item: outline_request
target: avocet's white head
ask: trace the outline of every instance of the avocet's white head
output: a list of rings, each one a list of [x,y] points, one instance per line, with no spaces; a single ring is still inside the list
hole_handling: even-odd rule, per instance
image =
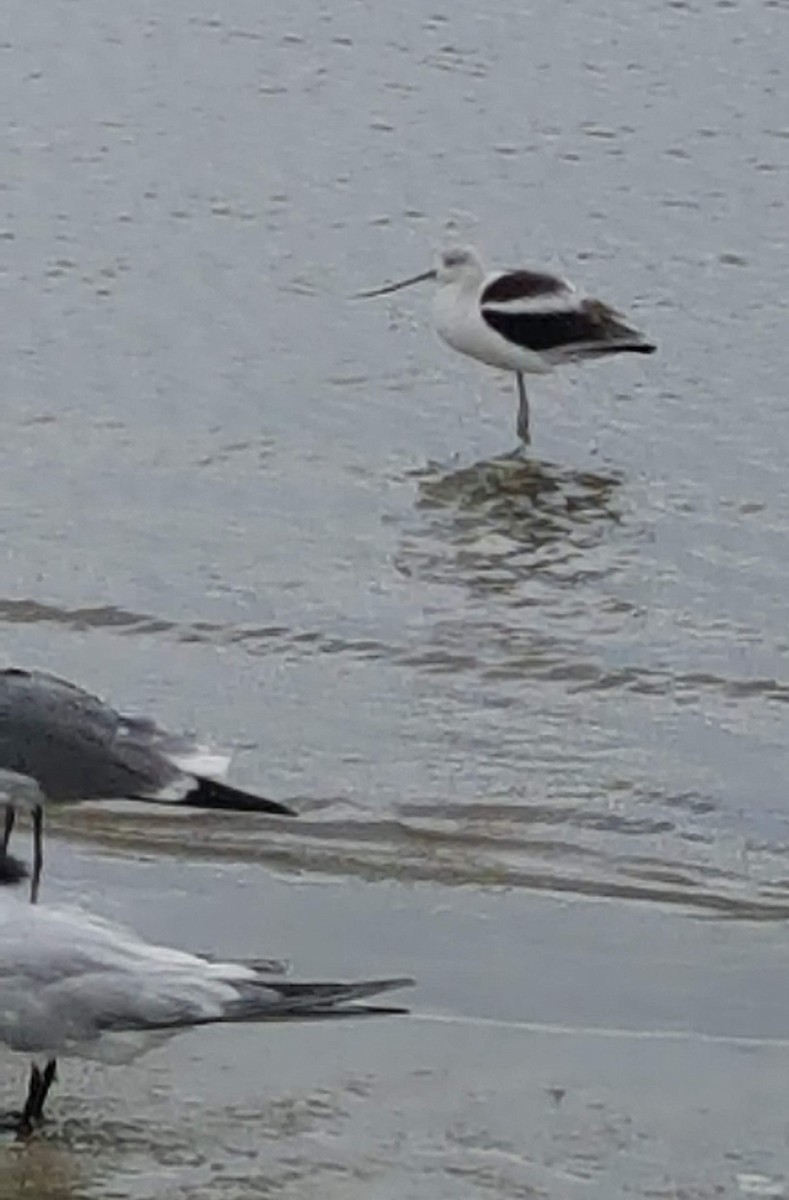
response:
[[[439,253],[435,270],[435,277],[440,285],[459,285],[463,287],[476,288],[480,285],[485,275],[483,264],[476,250],[470,246],[454,246],[444,250]]]

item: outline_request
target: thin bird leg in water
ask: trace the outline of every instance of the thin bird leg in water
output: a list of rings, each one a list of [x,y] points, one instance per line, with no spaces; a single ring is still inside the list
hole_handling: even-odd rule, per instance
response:
[[[55,1075],[55,1063],[53,1059],[47,1065],[43,1074],[36,1064],[31,1065],[27,1096],[23,1109],[3,1114],[0,1118],[0,1128],[15,1132],[19,1138],[25,1138],[31,1135],[36,1125],[40,1121],[44,1101]]]
[[[31,881],[30,901],[34,904],[38,901],[40,879],[43,866],[43,806],[37,805],[33,812],[33,835],[34,839],[33,866]]]
[[[522,372],[516,372],[519,403],[517,421],[517,432],[518,436],[525,445],[529,445],[531,441],[530,430],[530,425],[529,404]]]
[[[28,1093],[24,1108],[18,1116],[16,1127],[17,1137],[22,1138],[29,1137],[43,1122],[43,1108],[50,1089],[57,1076],[57,1064],[55,1059],[50,1059],[42,1070],[34,1064],[31,1071]]]
[[[27,1098],[17,1124],[17,1133],[19,1137],[27,1137],[33,1132],[35,1120],[35,1114],[39,1106],[39,1098],[43,1084],[42,1074],[37,1064],[32,1064]]]
[[[4,833],[3,836],[2,849],[4,853],[7,851],[8,846],[15,822],[15,810],[12,804],[7,804],[5,808]]]
[[[38,1126],[43,1122],[43,1108],[51,1087],[57,1077],[57,1063],[56,1059],[49,1059],[46,1064],[43,1071],[39,1073],[40,1077],[40,1083],[30,1115],[31,1120]]]

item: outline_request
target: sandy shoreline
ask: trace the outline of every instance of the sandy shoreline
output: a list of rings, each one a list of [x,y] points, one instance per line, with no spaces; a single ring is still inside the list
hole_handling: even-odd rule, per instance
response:
[[[412,1017],[327,1025],[212,1030],[178,1037],[125,1071],[65,1062],[46,1137],[24,1151],[7,1144],[0,1157],[0,1194],[9,1200],[35,1190],[39,1197],[254,1197],[263,1195],[341,1197],[572,1196],[785,1195],[785,1081],[789,1065],[789,997],[782,927],[705,921],[649,906],[454,889],[281,879],[250,865],[96,857],[66,843],[52,841],[48,897],[80,899],[163,940],[217,952],[286,954],[296,975],[413,972]],[[3,1098],[12,1100],[22,1064],[6,1062]]]

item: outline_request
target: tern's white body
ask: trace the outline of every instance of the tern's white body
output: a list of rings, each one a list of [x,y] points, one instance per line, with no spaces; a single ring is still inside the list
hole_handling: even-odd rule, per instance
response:
[[[21,902],[4,887],[0,894],[0,1046],[12,1052],[46,1058],[44,1067],[33,1062],[24,1108],[0,1116],[0,1126],[26,1138],[41,1124],[46,1097],[57,1076],[57,1058],[74,1056],[118,1064],[129,1062],[162,1040],[188,1028],[217,1023],[296,1021],[404,1011],[357,1002],[412,983],[406,978],[366,979],[349,982],[294,982],[284,977],[282,963],[259,959],[223,961],[144,941],[129,930],[82,910]],[[0,881],[12,885],[17,874],[1,856]]]
[[[126,928],[79,909],[26,903],[4,892],[0,894],[0,1044],[10,1050],[28,1055],[89,1057],[116,1064],[131,1061],[156,1041],[190,1027],[211,1023],[309,1019],[370,1011],[352,1003],[411,983],[406,978],[345,982],[298,983],[284,977],[284,964],[267,960],[219,961],[145,941]]]

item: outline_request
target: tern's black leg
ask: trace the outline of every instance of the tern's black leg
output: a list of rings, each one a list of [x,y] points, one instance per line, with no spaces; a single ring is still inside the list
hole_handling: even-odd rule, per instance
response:
[[[519,402],[517,421],[517,433],[522,442],[526,445],[531,443],[530,426],[529,404],[524,381],[523,376],[521,372],[516,372],[516,376]]]
[[[0,1129],[13,1131],[23,1136],[32,1131],[30,1124],[30,1111],[36,1101],[41,1085],[41,1073],[37,1065],[33,1064],[31,1068],[27,1097],[23,1109],[11,1111],[0,1115]]]
[[[32,1116],[33,1121],[37,1124],[41,1124],[43,1120],[43,1110],[50,1088],[57,1078],[57,1063],[56,1059],[49,1059],[40,1075],[40,1083]]]
[[[39,1099],[43,1085],[43,1078],[41,1069],[34,1063],[31,1069],[27,1099],[18,1120],[17,1129],[17,1135],[22,1138],[29,1136],[34,1130],[36,1122],[35,1116],[39,1106]]]
[[[30,897],[31,903],[35,904],[38,899],[40,880],[43,864],[43,808],[40,804],[33,809],[33,833],[34,839],[33,868],[31,878],[31,886]]]
[[[0,1128],[13,1130],[21,1140],[28,1137],[43,1123],[43,1108],[50,1089],[57,1077],[57,1063],[55,1059],[50,1059],[42,1070],[34,1063],[31,1068],[27,1097],[23,1109],[0,1117]]]
[[[6,804],[5,810],[4,829],[2,847],[4,854],[7,850],[8,846],[15,822],[15,810],[12,804]]]

